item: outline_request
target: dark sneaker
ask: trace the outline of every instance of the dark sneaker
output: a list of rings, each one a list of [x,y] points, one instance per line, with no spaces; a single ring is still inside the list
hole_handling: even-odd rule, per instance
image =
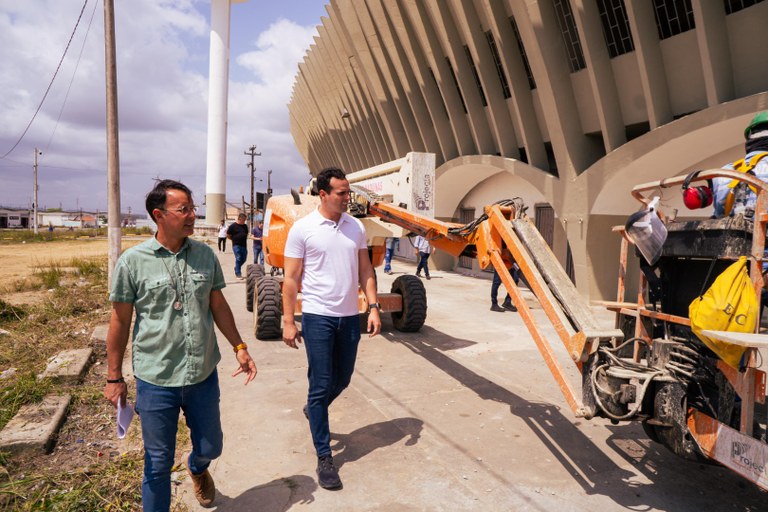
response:
[[[493,304],[490,309],[491,311],[498,312],[504,312],[505,310],[505,309],[497,304]]]
[[[432,278],[428,275],[424,276],[426,277],[426,280],[430,280]]]
[[[342,487],[342,483],[339,477],[337,468],[335,467],[332,456],[328,455],[318,458],[317,472],[318,478],[318,484],[325,489],[338,489]]]
[[[512,312],[517,312],[517,309],[513,304],[504,302],[502,306],[503,306],[503,308]]]
[[[416,275],[415,273],[416,277],[420,278],[422,277],[420,273],[416,273]]]
[[[308,404],[304,404],[306,405],[303,408],[303,413],[306,419],[309,420],[308,411]]]

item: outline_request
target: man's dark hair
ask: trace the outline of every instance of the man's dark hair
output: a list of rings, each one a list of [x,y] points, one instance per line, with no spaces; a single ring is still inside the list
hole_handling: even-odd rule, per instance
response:
[[[192,192],[186,185],[174,180],[160,180],[155,185],[153,189],[146,196],[145,206],[149,214],[154,221],[156,220],[152,210],[157,209],[164,209],[167,198],[167,190],[170,189],[179,190],[186,193],[191,202],[192,198]]]
[[[316,182],[318,193],[322,190],[329,194],[332,190],[331,183],[331,179],[334,178],[342,180],[346,180],[347,179],[344,173],[341,169],[334,167],[324,168],[317,176]]]

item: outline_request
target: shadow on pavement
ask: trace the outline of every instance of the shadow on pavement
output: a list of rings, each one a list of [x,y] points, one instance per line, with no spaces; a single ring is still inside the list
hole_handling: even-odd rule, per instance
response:
[[[411,446],[416,444],[420,438],[423,427],[423,422],[417,418],[405,417],[364,426],[348,434],[330,434],[334,443],[331,449],[335,452],[334,461],[339,468],[345,463],[355,461],[369,454],[377,449],[392,445],[407,437],[406,446]]]
[[[699,488],[706,490],[724,479],[731,492],[750,494],[742,497],[731,496],[729,503],[740,502],[746,507],[735,506],[734,510],[757,510],[746,504],[757,500],[761,492],[758,488],[721,468],[686,462],[669,453],[663,455],[651,465],[640,465],[639,470],[651,483],[638,481],[638,475],[621,467],[605,454],[603,450],[611,448],[637,467],[638,461],[616,443],[622,429],[629,429],[623,438],[632,440],[635,449],[642,447],[641,457],[656,457],[661,453],[651,448],[637,425],[626,424],[615,426],[606,425],[613,434],[607,441],[607,447],[598,446],[577,427],[585,420],[562,414],[559,407],[551,404],[528,401],[471,370],[444,353],[455,348],[473,345],[472,341],[453,337],[425,325],[419,333],[382,334],[388,341],[400,343],[475,393],[483,400],[490,400],[508,405],[511,413],[523,420],[539,440],[588,495],[605,495],[622,507],[640,510],[699,510],[702,501],[711,505],[713,498],[723,499],[728,493],[706,496],[706,492],[696,492],[696,497],[690,495]],[[494,476],[511,487],[515,486],[514,476],[491,471]],[[679,489],[688,487],[688,491],[684,495]],[[698,468],[695,475],[686,472]],[[644,445],[639,444],[638,440],[646,441]],[[594,419],[600,423],[606,420]],[[452,442],[448,436],[442,437]]]
[[[293,505],[300,504],[305,505],[314,502],[314,492],[318,489],[314,478],[306,475],[295,475],[288,477],[280,478],[251,488],[236,497],[229,497],[218,492],[214,505],[219,512],[231,511],[232,512],[253,511],[257,510],[261,512],[282,512],[290,509]]]

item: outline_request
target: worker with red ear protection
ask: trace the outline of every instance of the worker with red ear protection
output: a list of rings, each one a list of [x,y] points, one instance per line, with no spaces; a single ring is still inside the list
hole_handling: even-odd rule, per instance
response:
[[[686,207],[690,209],[698,209],[710,206],[713,202],[713,196],[711,180],[707,180],[706,185],[691,186],[691,182],[702,172],[700,169],[689,174],[686,178],[682,186],[683,192],[683,200]]]
[[[745,140],[745,157],[741,159],[723,166],[723,169],[732,170],[738,170],[745,165],[750,166],[750,172],[764,181],[768,181],[768,110],[755,115],[747,126],[744,132]],[[730,187],[733,182],[730,178],[713,178],[711,187],[714,195],[714,207],[713,218],[719,218],[743,212],[748,215],[750,211],[754,211],[756,196],[747,186],[741,198],[738,193],[734,206],[729,205],[729,197],[733,200],[734,187]]]

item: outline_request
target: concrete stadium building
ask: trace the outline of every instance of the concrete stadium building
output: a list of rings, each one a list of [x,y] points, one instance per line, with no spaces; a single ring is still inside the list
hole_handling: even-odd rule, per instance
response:
[[[744,155],[743,131],[755,112],[768,109],[768,0],[331,0],[318,35],[299,67],[289,107],[292,133],[300,152],[312,173],[334,164],[352,172],[404,157],[410,150],[436,154],[436,217],[465,223],[480,214],[484,205],[515,196],[523,197],[537,226],[584,294],[594,299],[615,299],[620,238],[610,229],[640,207],[628,193],[634,185],[703,168],[715,168]],[[678,188],[661,190],[662,204],[686,214]],[[474,264],[439,254],[434,257],[440,268],[470,267]]]

